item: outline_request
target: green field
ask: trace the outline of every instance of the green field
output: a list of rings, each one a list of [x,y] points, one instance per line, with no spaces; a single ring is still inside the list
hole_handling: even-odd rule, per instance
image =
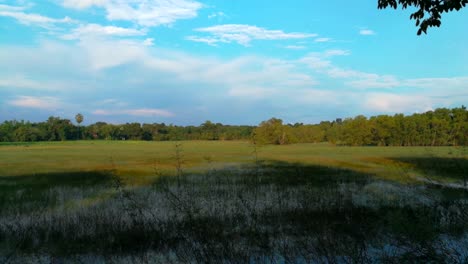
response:
[[[468,173],[468,157],[466,147],[340,147],[326,144],[303,144],[280,146],[255,146],[248,142],[214,141],[150,142],[114,141],[41,142],[0,144],[0,262],[22,263],[36,261],[48,263],[54,261],[112,263],[144,262],[149,263],[173,262],[256,263],[333,263],[340,262],[373,263],[427,262],[466,263],[468,258],[468,192],[465,183]]]
[[[413,181],[409,176],[435,177],[443,181],[453,181],[460,180],[466,172],[466,161],[468,157],[468,151],[462,147],[337,147],[326,144],[298,144],[282,146],[267,145],[255,148],[251,143],[240,141],[193,141],[171,142],[117,141],[76,141],[78,142],[9,143],[0,145],[0,176],[13,176],[60,172],[103,171],[116,170],[118,174],[132,178],[136,181],[142,176],[152,176],[156,166],[168,173],[174,172],[175,158],[175,144],[180,144],[184,169],[190,171],[201,171],[209,169],[214,166],[221,167],[229,165],[254,163],[255,158],[254,150],[257,152],[257,159],[343,168],[373,174],[378,177],[400,181]]]

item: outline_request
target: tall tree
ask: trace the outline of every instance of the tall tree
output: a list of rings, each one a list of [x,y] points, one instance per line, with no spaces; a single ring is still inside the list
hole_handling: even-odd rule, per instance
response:
[[[75,119],[78,125],[79,125],[84,121],[84,117],[81,113],[77,113],[79,114],[76,114]]]
[[[419,27],[417,34],[420,35],[424,32],[426,35],[428,27],[440,27],[441,23],[441,14],[449,12],[456,10],[457,11],[463,8],[468,4],[468,0],[378,0],[378,9],[384,9],[390,7],[396,9],[399,5],[404,9],[412,6],[418,10],[410,15],[410,19],[416,20],[416,26]]]
[[[81,113],[77,113],[79,114],[76,114],[75,119],[78,125],[78,138],[76,139],[82,139],[81,131],[80,129],[80,125],[84,120],[84,118],[82,114]]]

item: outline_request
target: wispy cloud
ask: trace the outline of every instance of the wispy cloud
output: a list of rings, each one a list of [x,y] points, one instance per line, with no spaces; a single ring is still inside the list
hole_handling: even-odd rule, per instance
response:
[[[8,75],[4,76],[0,75],[0,88],[13,89],[23,89],[56,91],[65,89],[68,86],[64,83],[56,81],[40,81],[31,79],[19,74],[17,75]]]
[[[23,6],[15,6],[0,4],[0,11],[21,11],[27,9],[27,7]]]
[[[157,116],[164,117],[171,117],[175,116],[175,114],[167,110],[161,109],[143,108],[139,108],[141,109],[120,109],[108,110],[98,109],[92,112],[92,114],[97,115],[109,116],[118,115],[127,115],[145,117]]]
[[[142,44],[145,46],[153,46],[154,44],[154,38],[146,38],[143,42]]]
[[[317,36],[317,34],[301,33],[288,33],[281,30],[271,30],[255,26],[242,24],[226,24],[215,26],[195,29],[195,31],[211,34],[208,36],[190,36],[186,39],[194,41],[203,42],[212,45],[219,42],[226,43],[230,43],[235,42],[241,45],[248,46],[252,40],[274,40],[297,39],[303,39]]]
[[[337,49],[333,49],[331,50],[327,50],[324,52],[324,56],[326,57],[341,56],[346,56],[351,54],[352,53],[348,50]]]
[[[216,46],[218,42],[223,42],[227,43],[227,41],[222,41],[218,38],[214,37],[204,37],[192,36],[188,36],[187,35],[186,40],[191,40],[189,41],[204,43],[212,46]]]
[[[66,7],[78,9],[83,9],[95,6],[105,9],[107,14],[106,16],[108,20],[116,20],[131,21],[141,26],[148,27],[171,24],[178,20],[185,19],[190,19],[196,17],[198,10],[202,8],[202,4],[196,1],[188,0],[142,0],[137,2],[133,1],[109,0],[64,0],[62,4]]]
[[[87,8],[93,6],[103,6],[107,4],[108,4],[109,0],[63,0],[63,4],[66,8],[67,7],[78,9],[82,9]]]
[[[373,30],[367,29],[361,29],[359,32],[360,35],[374,35],[376,34]]]
[[[286,49],[295,50],[303,50],[307,48],[306,46],[300,45],[289,45],[285,46]]]
[[[125,107],[129,104],[125,102],[118,99],[112,98],[108,98],[96,102],[97,105],[102,105],[118,107]]]
[[[63,35],[63,39],[73,40],[71,39],[80,39],[84,37],[100,37],[111,36],[122,37],[137,36],[141,36],[146,34],[144,30],[135,29],[131,28],[127,28],[112,26],[104,26],[97,24],[88,24],[84,25],[80,25],[77,29],[76,27],[70,34]]]
[[[132,109],[126,110],[123,112],[130,115],[139,116],[154,116],[171,117],[175,116],[175,114],[169,111],[162,109],[152,109],[144,108],[142,109]]]
[[[10,17],[16,19],[19,23],[27,25],[39,26],[40,27],[49,28],[52,26],[51,25],[63,23],[72,23],[76,22],[69,17],[65,17],[60,19],[54,18],[49,17],[37,14],[26,13],[17,11],[3,11],[0,7],[0,16],[6,17]]]
[[[89,64],[88,67],[94,70],[102,70],[126,64],[140,61],[141,62],[146,62],[150,57],[147,52],[146,47],[140,41],[128,40],[117,39],[119,40],[98,39],[92,38],[83,40],[79,44],[83,53]]]
[[[44,96],[40,97],[26,96],[18,96],[18,97],[14,99],[9,101],[8,104],[14,106],[24,108],[29,108],[45,110],[52,110],[56,109],[61,106],[61,103],[59,99],[55,97],[50,97]]]
[[[430,97],[419,95],[415,95],[409,94],[401,95],[389,93],[372,93],[367,95],[364,104],[365,108],[368,110],[387,113],[402,113],[421,112],[430,110],[433,108],[434,104]]]
[[[327,42],[329,42],[333,39],[329,38],[321,37],[322,38],[317,38],[313,41],[320,43]]]
[[[229,97],[230,96],[254,99],[264,98],[271,97],[272,95],[277,93],[277,89],[269,89],[262,87],[233,87],[235,88],[231,88],[228,92]]]
[[[419,88],[426,88],[439,89],[442,87],[447,87],[456,88],[464,91],[468,91],[468,77],[460,76],[462,77],[440,78],[421,78],[409,79],[405,80],[402,84],[403,86]]]
[[[428,90],[438,90],[442,87],[449,87],[453,91],[460,92],[464,90],[468,90],[468,77],[464,76],[445,78],[411,78],[405,79],[389,74],[382,74],[360,71],[355,69],[342,67],[335,65],[332,61],[333,56],[347,56],[351,54],[351,52],[347,50],[334,49],[336,50],[329,50],[319,53],[310,53],[297,61],[320,73],[334,79],[344,79],[344,84],[350,87],[360,89],[403,88],[416,88]]]
[[[334,65],[330,59],[331,57],[338,56],[345,56],[350,54],[350,52],[345,50],[330,50],[320,53],[312,53],[298,60],[310,68],[315,70],[320,73],[335,79],[345,79],[345,84],[352,87],[361,89],[376,88],[392,88],[402,84],[396,77],[389,75],[382,75],[373,73],[369,73],[352,69],[348,69]]]
[[[209,19],[217,18],[219,19],[226,18],[227,16],[224,12],[218,11],[220,12],[216,12],[212,13],[209,15],[208,16]]]

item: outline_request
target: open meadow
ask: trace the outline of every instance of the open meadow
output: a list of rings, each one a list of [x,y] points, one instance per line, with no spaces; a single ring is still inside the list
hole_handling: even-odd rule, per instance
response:
[[[52,261],[106,263],[126,263],[130,262],[153,263],[169,262],[180,263],[246,263],[376,263],[427,262],[466,263],[468,259],[468,191],[466,184],[468,173],[468,152],[466,147],[338,147],[328,144],[297,144],[281,146],[258,146],[242,141],[191,141],[169,142],[119,141],[69,141],[71,142],[9,143],[0,144],[0,262],[15,263],[48,263]]]

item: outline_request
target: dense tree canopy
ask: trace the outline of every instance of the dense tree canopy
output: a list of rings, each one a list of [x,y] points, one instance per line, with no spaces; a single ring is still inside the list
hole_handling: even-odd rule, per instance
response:
[[[337,119],[331,122],[327,121],[315,125],[293,124],[283,125],[282,120],[274,118],[261,123],[254,131],[258,143],[270,144],[307,143],[329,142],[337,145],[364,146],[376,145],[381,146],[451,146],[468,145],[468,111],[465,107],[450,109],[442,108],[420,114],[414,114],[406,117],[402,114],[373,116],[369,118],[360,115],[353,118]]]
[[[426,35],[428,27],[440,27],[441,23],[441,14],[449,12],[456,10],[457,11],[463,8],[468,4],[468,0],[378,0],[378,8],[383,9],[389,7],[396,9],[399,5],[404,9],[405,9],[411,6],[417,8],[417,11],[411,14],[410,19],[416,20],[416,26],[419,27],[417,34],[420,35],[424,32]]]

